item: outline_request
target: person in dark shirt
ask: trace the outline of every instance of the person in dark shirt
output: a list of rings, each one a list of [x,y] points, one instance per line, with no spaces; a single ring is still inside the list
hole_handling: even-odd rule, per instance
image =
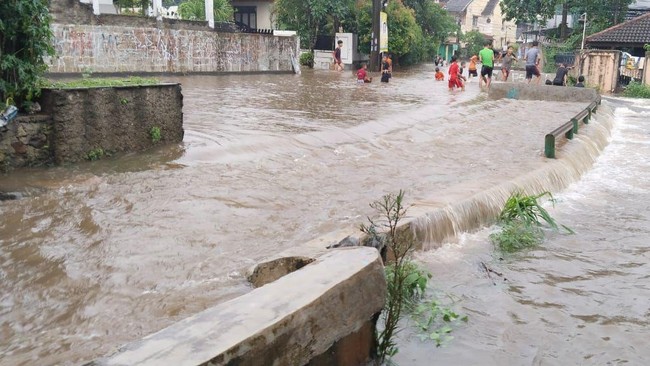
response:
[[[381,80],[379,81],[383,82],[388,83],[391,76],[391,71],[390,73],[391,66],[386,55],[385,54],[382,58],[381,69]]]
[[[578,81],[575,85],[575,87],[585,87],[584,83],[585,79],[583,75],[581,75],[578,77]]]
[[[557,86],[566,86],[568,71],[568,70],[565,64],[560,64],[556,72],[556,75],[552,83]]]
[[[341,55],[341,50],[343,42],[342,40],[338,40],[338,45],[333,54],[335,64],[334,67],[336,71],[343,71],[344,69],[342,62]]]

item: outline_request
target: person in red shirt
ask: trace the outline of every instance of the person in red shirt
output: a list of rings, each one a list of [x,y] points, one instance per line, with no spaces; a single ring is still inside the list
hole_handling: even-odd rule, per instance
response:
[[[453,91],[454,86],[455,87],[461,88],[464,92],[465,88],[461,79],[460,70],[457,60],[456,56],[452,56],[451,63],[448,71],[449,75],[449,83],[448,81],[449,91]]]
[[[357,83],[361,84],[366,83],[370,83],[373,79],[367,75],[367,64],[363,63],[361,67],[357,72]]]

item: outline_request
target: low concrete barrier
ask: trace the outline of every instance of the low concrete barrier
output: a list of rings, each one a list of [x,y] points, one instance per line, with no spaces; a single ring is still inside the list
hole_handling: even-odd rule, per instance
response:
[[[92,362],[86,366],[149,365],[155,366],[166,365],[182,366],[215,365],[360,365],[369,361],[374,348],[374,331],[377,315],[383,307],[386,291],[383,264],[375,248],[347,248],[329,252],[307,265],[249,293],[206,310],[136,342],[129,344],[110,357]]]
[[[488,94],[489,98],[494,100],[506,98],[511,99],[529,100],[558,101],[585,102],[589,103],[595,101],[600,101],[600,97],[596,90],[589,88],[567,87],[544,85],[532,85],[524,83],[492,83]]]

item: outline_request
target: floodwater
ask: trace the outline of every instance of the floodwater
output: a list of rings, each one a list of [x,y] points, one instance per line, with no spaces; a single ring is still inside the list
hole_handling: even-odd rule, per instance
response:
[[[26,199],[0,203],[0,365],[31,365],[78,364],[109,353],[121,345],[168,326],[174,322],[250,290],[243,275],[246,269],[261,259],[336,230],[357,227],[371,211],[367,204],[387,193],[405,189],[408,201],[434,206],[444,199],[475,193],[544,165],[542,136],[585,107],[581,104],[520,101],[484,101],[476,83],[469,83],[466,93],[449,93],[444,83],[435,83],[431,66],[396,74],[390,84],[356,85],[351,73],[305,72],[301,76],[285,75],[220,77],[196,76],[175,79],[183,84],[186,140],[181,144],[161,147],[153,151],[69,167],[20,171],[0,178],[0,191],[26,191]]]
[[[545,241],[539,248],[507,257],[497,256],[488,240],[492,227],[473,234],[463,234],[459,243],[447,245],[436,251],[419,253],[418,260],[433,273],[432,289],[436,296],[452,306],[457,311],[469,316],[469,322],[451,332],[455,338],[441,348],[419,340],[416,333],[406,332],[396,360],[399,365],[649,365],[650,349],[646,343],[650,334],[650,179],[650,105],[649,101],[608,100],[603,103],[615,109],[615,120],[610,142],[591,170],[578,182],[556,196],[558,203],[550,211],[557,221],[575,230],[575,236],[549,232]],[[489,278],[481,263],[503,276],[492,273]]]

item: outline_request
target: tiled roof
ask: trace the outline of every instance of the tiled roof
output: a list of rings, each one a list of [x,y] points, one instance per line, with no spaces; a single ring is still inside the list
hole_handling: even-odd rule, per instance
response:
[[[600,32],[587,37],[586,42],[590,43],[641,44],[650,43],[650,13],[649,13],[623,23],[614,26]]]
[[[449,12],[463,12],[473,0],[450,0],[445,4],[445,9]]]
[[[488,16],[493,15],[495,9],[498,4],[499,4],[500,0],[489,0],[485,8],[482,13],[483,16]]]

